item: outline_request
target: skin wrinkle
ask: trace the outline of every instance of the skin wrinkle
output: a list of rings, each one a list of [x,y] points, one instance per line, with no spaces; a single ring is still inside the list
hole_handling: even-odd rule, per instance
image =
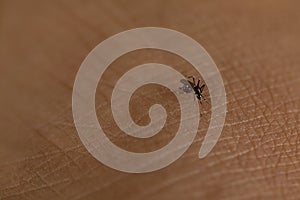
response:
[[[97,188],[96,189],[85,193],[73,199],[75,200],[79,200],[83,199],[91,194],[95,193],[97,190],[97,192],[101,192],[101,191],[106,189],[115,183],[124,179],[126,177],[122,176],[117,177],[115,180],[110,181],[110,182],[105,184],[103,188],[102,186],[101,189]]]
[[[258,169],[253,169],[253,171],[257,170]],[[236,172],[236,171],[235,170],[235,172]]]
[[[56,183],[46,186],[40,187],[39,187],[35,189],[26,191],[23,193],[17,194],[19,195],[24,194],[28,192],[35,191],[38,189],[48,188],[47,187],[49,186],[50,187],[57,184],[54,184]],[[83,175],[87,175],[85,174],[89,172],[88,170],[87,172],[82,174],[79,178],[85,176]],[[78,179],[73,179],[73,181],[80,180]],[[89,170],[92,171],[98,168],[94,168],[94,169]],[[9,196],[7,197],[12,197],[13,195]],[[70,179],[68,182],[70,182],[71,185]],[[36,177],[33,177],[30,179],[34,178]],[[58,182],[58,184],[60,183],[62,182]],[[37,168],[40,167],[39,165]]]
[[[175,180],[171,179],[170,180],[171,183],[174,184],[175,184],[176,180],[181,180],[185,178],[186,177],[177,176]],[[149,195],[150,195],[156,192],[157,192],[158,189],[160,189],[160,188],[156,188],[156,189],[151,192],[152,193],[147,193],[148,196]],[[194,175],[194,173],[189,173],[186,178],[190,176]],[[233,171],[235,172],[230,172],[233,174],[237,173],[239,171]],[[255,168],[251,170],[256,171],[257,171],[258,168]],[[221,175],[217,173],[214,175],[219,176]],[[168,185],[170,185],[170,183],[165,184]],[[235,184],[238,185],[242,183],[240,183]],[[244,168],[242,172],[245,170]],[[144,195],[145,196],[147,195],[146,194]],[[248,179],[247,181],[249,181]],[[255,147],[254,148],[255,150]]]
[[[44,186],[31,190],[26,191],[23,193],[18,194],[18,195],[28,193],[26,192],[36,191],[36,190],[45,188],[53,186],[57,184],[63,183],[61,182],[57,182],[59,183],[54,183],[50,185],[46,186]],[[71,183],[69,178],[66,182],[70,182],[69,184],[71,184]],[[92,169],[90,170],[92,171],[96,169],[96,168]],[[81,177],[82,177],[85,175],[83,174]],[[77,179],[73,179],[74,181]],[[7,196],[10,197],[12,196]],[[77,180],[79,180],[78,178]]]
[[[188,173],[187,176],[183,177],[176,177],[176,180],[179,180],[177,181],[184,179],[182,178],[187,178],[196,174],[192,172],[190,173]],[[151,191],[150,193],[148,189],[148,192],[144,194],[142,194],[143,196],[147,195],[145,194],[150,195],[154,193],[159,189],[162,189],[160,188],[156,188],[152,190]],[[167,181],[173,184],[175,184],[176,181],[172,180],[172,179],[169,181]],[[235,174],[236,172],[240,172],[238,171],[233,171],[229,173]],[[242,182],[238,182],[240,183],[236,183],[236,185],[244,183]],[[213,175],[220,176],[221,176],[221,174],[217,174],[219,173]],[[256,169],[253,169],[254,172]],[[140,199],[138,196],[137,199]],[[245,181],[247,181],[246,179]],[[167,183],[166,185],[168,185]]]
[[[169,181],[164,183],[167,183],[164,185],[170,186],[171,184],[175,184],[176,182],[183,181],[181,180],[187,178],[196,174],[195,172],[190,172],[188,173],[187,173],[183,176],[178,176],[175,178],[167,180]],[[163,187],[162,185],[159,187],[155,187],[154,189],[150,190],[148,189],[147,193],[140,194],[144,196],[151,195],[156,192]],[[244,180],[240,182],[236,182],[236,184],[231,183],[228,185],[233,186],[243,184],[245,182],[249,182],[249,180]],[[234,174],[238,172],[240,171],[238,171],[228,171],[225,173],[230,173]],[[213,175],[220,176],[223,174],[216,173]],[[258,168],[254,168],[253,171],[256,171],[257,169]],[[276,174],[272,175],[271,174],[271,178],[273,176],[274,177],[275,175]],[[245,170],[243,169],[241,172],[242,172]],[[138,196],[137,199],[140,199]]]
[[[67,153],[50,140],[49,140],[41,134],[40,134],[38,130],[36,130],[33,128],[36,134],[37,134],[47,141],[49,142],[58,148],[60,152],[68,158],[68,159],[72,161],[70,162],[65,165],[60,167],[61,168],[65,167],[71,163],[75,164],[79,168],[80,168],[77,164],[73,159],[69,157]],[[26,182],[28,182],[32,179],[37,177],[41,179],[46,185],[50,183],[45,182],[44,177],[41,177],[37,172],[36,174],[35,169],[39,168],[41,166],[45,163],[47,163],[51,160],[47,160],[43,162],[30,172],[36,175],[36,177],[32,177]],[[59,196],[59,192],[54,190],[53,191]],[[18,195],[20,195],[24,194],[24,192],[22,192]],[[28,192],[32,191],[35,191],[35,189],[31,190]],[[8,197],[12,197],[15,195],[10,195],[12,196],[8,196]],[[51,185],[49,188],[52,190]],[[59,170],[59,168],[56,168],[56,170]],[[53,173],[55,172],[55,170],[51,172]],[[50,174],[47,175],[51,175],[51,173]],[[41,189],[40,187],[39,189]]]
[[[243,151],[241,153],[241,151],[237,154],[227,157],[226,156],[223,160],[222,158],[222,161],[226,161],[231,160],[238,157],[239,156],[241,156],[249,153],[253,150],[254,150],[263,145],[268,143],[269,142],[274,140],[272,139],[270,139],[270,140],[255,146],[256,147],[252,147],[252,149]],[[212,162],[208,165],[211,167],[215,166],[216,165],[221,164],[223,163],[213,162]]]
[[[81,167],[79,166],[78,166],[76,162],[70,157],[69,157],[67,153],[52,141],[47,138],[37,130],[34,130],[36,134],[37,134],[43,138],[44,139],[51,144],[53,144],[57,149],[63,153],[63,155],[64,155],[74,164],[79,168]],[[49,160],[45,161],[48,162],[48,161]]]
[[[256,154],[257,154],[255,149],[257,149],[253,146],[251,146],[255,148],[253,148],[255,153]],[[242,108],[241,105],[239,105],[238,101],[236,101],[238,104],[240,108]],[[250,151],[252,150],[247,151],[249,152],[246,151],[245,153],[251,152]],[[249,135],[247,135],[248,137],[249,139]],[[252,143],[251,143],[252,145],[254,144]],[[239,154],[238,156],[240,156]],[[233,95],[234,95],[234,94],[233,93]],[[235,98],[236,98],[236,97],[235,96]],[[245,116],[245,113],[244,114]]]
[[[290,155],[289,157],[284,148],[284,145],[282,145],[282,148],[280,152],[285,153],[290,160],[291,162],[292,160],[290,157]],[[288,143],[291,147],[292,145],[289,140],[289,138],[287,134],[285,134],[286,140],[283,142],[288,141]],[[287,125],[287,121],[285,119],[285,125]],[[285,132],[284,129],[283,132]],[[295,165],[294,167],[296,167]]]
[[[49,163],[53,158],[49,158],[49,160],[48,160],[44,163],[40,164],[40,166],[36,166],[35,169],[31,170],[30,172],[34,174],[36,176],[31,177],[28,181],[28,182],[32,180],[33,179],[37,178],[37,177],[41,179],[46,178],[49,176],[50,176],[57,171],[65,167],[69,166],[72,162],[72,161],[69,162],[65,164],[65,165],[58,168],[57,168],[50,173],[46,175],[48,176],[43,176],[43,177],[33,171],[39,168],[45,164],[45,163]],[[72,178],[70,178],[69,181],[73,181],[72,180],[74,181],[74,179]],[[46,183],[44,184],[50,184],[48,183],[44,182]],[[61,156],[60,154],[59,156]]]
[[[13,165],[28,161],[33,161],[37,159],[39,159],[45,157],[57,155],[57,154],[61,153],[63,153],[60,150],[49,152],[37,154],[29,157],[27,157],[23,159],[12,162],[1,164],[0,167],[6,166]],[[80,148],[82,149],[82,146],[80,145],[72,147],[65,149],[62,150],[66,153],[67,153],[71,151],[76,150]]]
[[[50,184],[41,176],[37,173],[35,172],[33,172],[36,176],[37,177],[42,181],[42,183],[46,185],[47,186]],[[55,193],[57,197],[60,197],[61,196],[60,192],[59,192],[56,190],[51,186],[49,187],[48,188]]]
[[[254,101],[254,100],[253,99],[253,101]]]

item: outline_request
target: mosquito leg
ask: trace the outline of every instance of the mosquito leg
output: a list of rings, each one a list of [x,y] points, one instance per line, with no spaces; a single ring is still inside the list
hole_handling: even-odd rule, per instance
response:
[[[187,78],[192,78],[193,79],[193,83],[195,86],[195,80],[194,76],[190,76]]]
[[[202,92],[205,86],[205,84],[203,84],[200,88],[201,93]]]

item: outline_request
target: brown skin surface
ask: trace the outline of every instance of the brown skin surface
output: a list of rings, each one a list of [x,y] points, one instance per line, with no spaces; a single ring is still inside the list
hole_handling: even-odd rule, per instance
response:
[[[183,199],[300,199],[300,127],[299,123],[300,83],[300,1],[258,1],[179,1],[75,1],[1,0],[0,5],[0,93],[0,199]],[[201,120],[196,140],[184,155],[170,166],[156,172],[145,174],[130,174],[119,172],[105,166],[92,157],[82,144],[74,127],[71,106],[72,88],[76,73],[85,56],[99,43],[113,34],[129,29],[144,26],[158,26],[174,29],[189,35],[203,45],[213,58],[222,74],[227,94],[228,110],[225,126],[219,141],[210,154],[204,159],[198,159],[197,154],[206,132],[209,121],[209,107],[203,108],[207,112]],[[169,92],[156,86],[146,86],[135,93],[130,106],[134,121],[146,125],[149,119],[143,115],[153,103],[153,98],[172,106],[168,108],[170,116],[169,123],[170,129],[165,130],[150,141],[134,140],[117,131],[108,134],[112,141],[123,148],[138,152],[143,152],[161,147],[173,138],[173,130],[177,130],[178,114],[176,110],[176,101]],[[165,52],[154,52],[149,50],[124,57],[112,64],[113,71],[107,74],[107,79],[99,83],[96,101],[99,121],[104,124],[112,123],[107,105],[102,100],[109,97],[109,92],[126,67],[120,69],[119,65],[131,67],[142,62],[155,60],[172,65],[188,76],[195,73],[189,64]],[[142,103],[137,100],[141,95],[147,100]]]

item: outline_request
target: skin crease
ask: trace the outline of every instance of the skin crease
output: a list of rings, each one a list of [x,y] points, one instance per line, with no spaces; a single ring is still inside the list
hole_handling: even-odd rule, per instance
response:
[[[73,1],[1,0],[0,5],[0,92],[0,199],[168,199],[300,199],[300,139],[299,135],[300,71],[300,25],[299,1],[239,1],[235,0],[223,1],[123,1]],[[203,45],[213,58],[222,75],[227,95],[228,111],[224,128],[218,143],[206,158],[198,160],[198,152],[208,127],[210,117],[209,104],[202,105],[202,115],[197,136],[190,148],[180,159],[164,169],[146,174],[130,174],[116,171],[100,163],[89,154],[80,141],[73,123],[71,104],[72,88],[76,73],[85,56],[100,42],[116,33],[129,29],[144,26],[156,26],[170,28],[185,33]],[[144,86],[138,89],[131,99],[130,110],[133,118],[138,124],[145,125],[150,121],[145,113],[153,103],[160,103],[165,106],[169,116],[166,127],[159,134],[148,141],[135,139],[125,136],[114,126],[107,102],[114,83],[123,72],[142,62],[155,61],[171,65],[187,76],[192,75],[201,78],[188,63],[172,54],[159,51],[144,50],[131,53],[114,62],[104,76],[97,89],[96,104],[99,122],[103,124],[111,141],[125,149],[137,152],[152,151],[165,145],[171,140],[178,127],[178,104],[170,92],[156,85]],[[141,103],[138,99],[142,97],[146,99]],[[210,98],[207,90],[203,94]]]

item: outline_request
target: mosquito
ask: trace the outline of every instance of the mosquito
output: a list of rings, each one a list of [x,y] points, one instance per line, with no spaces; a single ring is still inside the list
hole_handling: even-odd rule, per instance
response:
[[[202,100],[206,100],[202,94],[205,86],[205,84],[202,84],[200,87],[200,79],[197,80],[197,84],[196,84],[194,76],[190,76],[186,79],[181,79],[180,81],[183,85],[183,86],[179,88],[179,89],[185,93],[189,93],[194,92],[195,94],[195,95],[202,105]],[[192,79],[192,81],[188,80],[189,79]]]

